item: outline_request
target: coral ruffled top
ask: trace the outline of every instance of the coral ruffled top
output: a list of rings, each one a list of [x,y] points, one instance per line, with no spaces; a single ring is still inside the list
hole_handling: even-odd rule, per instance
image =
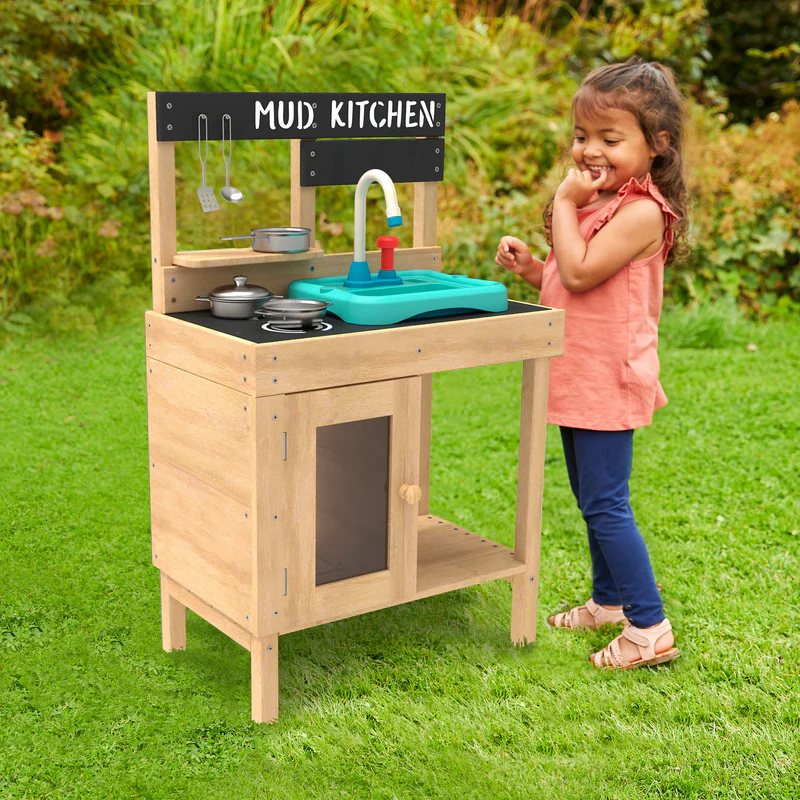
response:
[[[672,223],[678,218],[652,181],[649,173],[641,184],[634,178],[624,185],[613,200],[601,206],[578,209],[579,230],[587,244],[624,204],[648,198],[658,203],[662,209],[666,225],[663,243],[658,252],[644,259],[632,261],[607,280],[586,292],[572,294],[562,286],[553,250],[545,260],[540,301],[542,305],[564,309],[566,313],[564,356],[550,360],[548,422],[562,426],[607,431],[634,429],[651,424],[653,411],[667,404],[667,399],[659,381],[658,326],[662,304],[665,259],[673,243]]]

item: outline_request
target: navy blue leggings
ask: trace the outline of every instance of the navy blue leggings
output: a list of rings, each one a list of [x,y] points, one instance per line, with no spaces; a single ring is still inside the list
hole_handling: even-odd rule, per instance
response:
[[[665,615],[645,542],[635,523],[630,503],[629,482],[632,465],[634,431],[596,431],[574,428],[560,427],[570,484],[586,524],[593,571],[593,600],[602,605],[622,605],[626,617],[637,627],[649,627],[662,621]]]

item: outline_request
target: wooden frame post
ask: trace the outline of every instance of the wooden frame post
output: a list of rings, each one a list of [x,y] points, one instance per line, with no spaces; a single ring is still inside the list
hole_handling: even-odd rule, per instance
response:
[[[525,571],[512,577],[511,640],[521,646],[535,641],[540,551],[549,369],[549,358],[544,357],[523,361],[522,391],[520,421],[520,438],[514,557],[526,565]]]
[[[156,92],[147,92],[148,112],[148,139],[151,225],[151,258],[153,297],[153,310],[160,313],[166,313],[166,298],[164,276],[164,269],[172,266],[177,247],[175,160],[175,142],[161,142],[157,141],[156,120]]]
[[[291,202],[291,225],[295,227],[305,227],[311,230],[310,239],[312,246],[316,246],[316,187],[303,187],[300,183],[301,172],[300,167],[300,147],[302,139],[292,139],[290,146],[290,166],[291,176],[290,180]]]
[[[436,246],[438,182],[433,182],[414,183],[413,242],[414,247]],[[420,440],[420,480],[419,485],[422,491],[422,496],[419,503],[419,514],[428,514],[429,508],[431,433],[432,387],[433,374],[421,375],[421,417]],[[441,270],[441,263],[437,268]]]
[[[160,574],[161,607],[162,621],[162,646],[165,651],[186,650],[186,607],[170,594],[169,579],[163,571]]]
[[[256,722],[272,722],[278,719],[279,703],[278,657],[278,634],[261,637],[253,636],[251,640],[251,687],[252,719]]]

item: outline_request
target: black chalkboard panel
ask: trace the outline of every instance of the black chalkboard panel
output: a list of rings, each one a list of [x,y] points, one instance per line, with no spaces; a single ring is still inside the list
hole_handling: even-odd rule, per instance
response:
[[[389,175],[394,183],[443,181],[444,171],[444,140],[440,138],[385,140],[387,139],[305,141],[300,144],[300,186],[355,185],[364,172],[370,169],[381,169]]]
[[[201,114],[207,115],[208,140],[222,140],[222,115],[230,114],[232,138],[238,140],[338,138],[417,136],[444,136],[446,95],[442,93],[313,93],[156,92],[157,141],[196,141],[198,137],[198,119]],[[204,139],[206,125],[203,121],[202,134]]]

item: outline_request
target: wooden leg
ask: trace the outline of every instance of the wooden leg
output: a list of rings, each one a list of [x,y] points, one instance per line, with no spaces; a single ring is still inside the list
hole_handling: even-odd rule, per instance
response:
[[[278,673],[278,635],[274,634],[258,638],[253,636],[251,640],[251,681],[252,703],[252,719],[257,722],[269,722],[276,721],[278,717],[279,696]]]
[[[177,600],[171,596],[169,589],[169,578],[162,572],[160,573],[161,585],[162,642],[163,649],[168,652],[174,650],[186,650],[186,607]]]
[[[523,573],[512,577],[511,581],[512,585],[511,639],[514,644],[522,647],[535,641],[536,631],[537,593],[536,580],[531,580],[532,576]]]
[[[546,425],[549,366],[548,357],[523,361],[523,371],[520,428],[520,438],[515,545],[515,559],[526,565],[526,571],[512,578],[512,609],[511,636],[513,643],[522,645],[535,642],[538,588]]]

